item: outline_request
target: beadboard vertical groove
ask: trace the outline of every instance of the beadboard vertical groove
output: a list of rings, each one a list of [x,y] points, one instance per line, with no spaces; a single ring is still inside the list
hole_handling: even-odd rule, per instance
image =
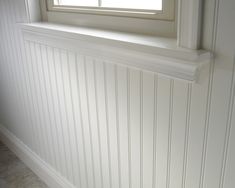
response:
[[[157,143],[156,144],[157,138],[156,139],[157,132],[157,109],[158,97],[157,93],[158,87],[158,76],[156,75],[154,75],[154,101],[152,102],[154,102],[153,106],[154,104],[154,108],[153,117],[154,115],[153,122],[153,163],[152,172],[153,170],[152,175],[152,188],[155,188],[156,186],[156,172],[157,164],[156,159],[157,161],[156,157],[157,147],[156,149]]]
[[[57,130],[53,112],[54,112],[54,106],[51,102],[53,101],[50,99],[49,100],[50,93],[49,95],[50,89],[49,82],[48,78],[50,77],[45,75],[48,75],[48,71],[49,70],[45,69],[45,65],[47,62],[47,58],[45,50],[42,50],[42,46],[39,44],[37,44],[36,47],[37,47],[37,51],[38,61],[36,64],[36,68],[38,72],[39,77],[41,81],[41,85],[43,89],[42,89],[44,94],[46,110],[46,114],[48,114],[48,126],[50,126],[50,131],[51,135],[50,135],[53,141],[53,151],[55,154],[54,163],[55,161],[55,167],[58,171],[59,167],[59,158],[58,160],[59,154],[58,147],[59,145],[55,133],[56,135]]]
[[[70,69],[72,65],[76,63],[76,54],[72,53],[69,52],[68,57],[68,67],[69,85],[70,95],[70,99],[72,110],[73,127],[74,131],[74,138],[75,136],[74,143],[74,147],[75,155],[73,159],[74,163],[74,170],[75,178],[74,182],[76,186],[80,186],[81,188],[81,173],[80,168],[81,170],[80,164],[78,150],[79,152],[78,141],[78,136],[76,135],[77,131],[76,127],[75,112],[74,108],[75,105],[73,101],[74,101],[73,95],[72,93],[72,89],[73,85],[72,84],[72,80],[76,78],[75,77],[72,77],[72,73],[70,72],[75,70],[74,69]]]
[[[221,11],[234,2],[230,0],[216,0],[213,10],[212,40],[209,46],[218,55],[204,71],[208,76],[198,83],[186,83],[182,81],[170,79],[164,76],[119,64],[89,55],[36,42],[24,40],[17,23],[30,20],[26,0],[0,0],[0,40],[0,122],[38,157],[75,188],[155,188],[159,187],[174,188],[231,188],[234,184],[234,179],[231,175],[235,173],[234,162],[234,127],[235,73],[234,50],[232,44],[223,33],[227,31],[223,25],[227,15]],[[223,40],[228,41],[227,46]]]
[[[12,84],[12,87],[9,87],[9,94],[12,95],[12,90],[16,90],[16,88],[17,88],[15,84],[16,80],[14,80],[15,78],[15,76],[12,69],[13,69],[12,63],[16,60],[14,51],[15,49],[11,39],[12,39],[10,34],[11,33],[6,30],[11,30],[10,25],[11,22],[9,20],[9,5],[8,1],[2,1],[2,7],[4,7],[6,8],[2,10],[4,13],[3,18],[3,22],[5,30],[4,32],[6,37],[5,38],[6,45],[5,46],[4,45],[6,54],[8,50],[13,52],[13,56],[10,56],[10,57],[6,55],[6,61],[8,61],[5,72],[6,71],[7,71],[8,77],[9,82]],[[15,103],[17,108],[19,109],[19,105],[17,98],[19,97],[19,93],[18,93],[14,96],[15,95],[11,96],[16,100],[12,103],[16,102]],[[16,109],[11,109],[13,113],[16,113],[15,110]],[[19,130],[18,132],[17,130],[18,134],[20,134]],[[14,131],[13,129],[12,131]]]
[[[74,176],[73,172],[74,168],[72,159],[73,160],[72,156],[74,151],[73,152],[72,138],[73,140],[71,133],[71,123],[69,122],[68,113],[68,106],[67,95],[69,95],[69,90],[65,90],[65,86],[67,85],[65,82],[65,72],[67,68],[67,51],[66,51],[62,49],[58,49],[58,58],[59,62],[55,62],[60,64],[58,65],[57,70],[57,79],[59,91],[58,90],[59,97],[61,101],[60,106],[61,104],[62,126],[62,130],[64,134],[65,139],[66,157],[67,177],[70,181],[74,183]]]
[[[98,132],[97,132],[98,134],[99,156],[100,169],[101,179],[101,187],[104,187],[104,179],[103,170],[102,161],[102,157],[103,153],[102,155],[101,142],[101,135],[100,126],[101,126],[99,114],[98,100],[97,93],[97,76],[96,72],[97,72],[95,63],[97,62],[93,61],[93,66],[94,82],[95,98],[96,114],[97,126]]]
[[[169,119],[168,123],[169,121],[168,134],[168,138],[167,155],[167,166],[166,183],[166,187],[169,188],[170,184],[170,172],[171,168],[170,170],[171,160],[171,156],[172,148],[171,150],[172,144],[172,123],[173,107],[174,107],[173,104],[174,100],[173,102],[174,86],[174,80],[170,80],[170,88],[169,105]]]
[[[43,111],[41,104],[42,100],[41,102],[41,91],[39,87],[39,83],[36,76],[36,71],[37,71],[34,67],[34,66],[36,59],[36,55],[34,49],[34,43],[32,42],[28,42],[27,46],[28,46],[29,59],[28,64],[28,71],[30,75],[31,85],[32,95],[36,111],[37,120],[38,120],[36,124],[36,129],[35,134],[37,135],[38,132],[41,132],[41,136],[43,137],[43,141],[39,147],[40,148],[39,151],[40,152],[42,156],[44,156],[46,161],[49,163],[51,163],[52,158],[51,160],[49,145],[50,145],[49,140],[48,133],[46,130],[46,128],[43,121],[44,120]],[[38,137],[39,140],[41,140],[40,134]]]
[[[57,74],[55,70],[56,65],[55,64],[55,58],[58,57],[55,52],[59,50],[45,46],[45,50],[47,55],[47,60],[48,62],[47,67],[50,71],[51,86],[53,86],[54,94],[55,102],[54,100],[55,109],[55,113],[57,121],[57,125],[61,125],[59,126],[58,127],[58,137],[60,137],[60,147],[61,145],[60,153],[60,157],[61,161],[60,162],[62,167],[61,168],[61,172],[60,172],[63,176],[67,176],[67,167],[66,162],[67,164],[66,156],[66,152],[65,139],[63,130],[61,109],[60,105],[60,101],[58,91],[58,87]],[[51,57],[51,61],[49,60]]]
[[[75,124],[77,124],[81,125],[77,127],[77,131],[75,131],[79,134],[77,135],[78,141],[78,152],[80,167],[80,178],[81,182],[80,183],[82,187],[86,187],[88,184],[87,165],[86,160],[86,156],[84,142],[84,130],[83,126],[84,126],[82,117],[81,108],[81,100],[79,92],[79,87],[78,82],[79,84],[78,77],[78,66],[77,68],[78,59],[79,59],[77,55],[75,55],[75,64],[73,65],[73,70],[72,67],[71,65],[71,73],[73,71],[73,87],[70,88],[75,90],[74,91],[73,99],[77,98],[77,105],[75,105],[73,106],[77,108],[76,122],[80,122]],[[72,78],[72,74],[71,77],[69,78]],[[71,80],[72,82],[72,79]],[[75,112],[75,109],[74,110]]]
[[[26,109],[26,118],[28,123],[26,125],[31,133],[32,134],[29,134],[28,142],[27,143],[33,147],[36,141],[34,136],[33,134],[33,130],[31,125],[33,124],[33,120],[32,115],[30,108],[27,108],[28,104],[29,105],[27,100],[30,98],[29,93],[27,74],[26,75],[27,70],[25,70],[25,65],[24,61],[26,60],[25,47],[25,45],[23,41],[23,38],[20,31],[18,29],[17,31],[17,26],[13,21],[14,29],[14,30],[16,34],[15,40],[16,38],[16,45],[19,51],[20,56],[19,57],[18,59],[22,68],[21,74],[22,82],[21,86],[22,86],[24,98]],[[21,22],[26,20],[26,16],[23,16],[22,11],[22,7],[25,11],[24,3],[17,1],[13,1],[14,10],[13,10],[15,18],[15,22]],[[23,91],[25,90],[26,92]],[[18,38],[18,42],[17,40]]]
[[[39,141],[37,142],[36,143],[37,137],[40,133],[39,131],[37,136],[36,134],[35,127],[36,126],[35,123],[34,119],[35,117],[35,108],[33,99],[31,93],[32,93],[31,89],[30,80],[29,74],[27,66],[28,57],[28,53],[25,57],[25,61],[26,62],[22,63],[24,71],[26,87],[27,87],[26,93],[27,91],[26,98],[28,98],[28,106],[31,129],[32,140],[32,144],[31,146],[36,153],[37,153],[39,148],[36,148],[38,143],[41,143],[41,140],[37,140]],[[23,46],[26,54],[26,43],[23,44]]]
[[[115,89],[115,104],[116,110],[115,108],[116,112],[116,124],[117,138],[117,142],[118,158],[118,172],[119,182],[119,186],[120,188],[122,187],[121,176],[121,172],[120,155],[120,131],[119,114],[119,108],[118,91],[118,84],[117,71],[117,67],[115,64],[114,71]]]
[[[46,137],[48,142],[47,143],[50,159],[51,162],[50,163],[55,169],[55,165],[56,159],[54,155],[53,157],[53,153],[55,153],[55,147],[53,147],[53,137],[51,129],[51,116],[49,113],[47,106],[46,99],[47,101],[45,94],[44,95],[45,89],[42,87],[45,87],[45,84],[42,83],[42,73],[40,72],[41,68],[41,66],[40,65],[40,70],[38,65],[42,60],[39,53],[40,53],[39,46],[38,44],[32,43],[32,47],[33,53],[35,58],[32,62],[33,72],[35,76],[35,80],[37,80],[38,90],[39,95],[38,98],[39,99],[38,106],[40,106],[41,112],[41,117],[42,122],[41,127],[43,127],[45,132]]]
[[[183,163],[182,180],[182,188],[184,188],[186,187],[186,183],[185,181],[186,179],[187,169],[188,155],[187,157],[188,151],[189,134],[190,124],[190,111],[191,105],[192,89],[192,84],[188,84],[187,95],[187,100],[186,117],[186,124],[184,140],[184,146]]]
[[[225,140],[224,139],[223,154],[222,163],[221,167],[219,188],[223,188],[224,186],[224,182],[226,166],[227,162],[228,154],[228,149],[230,138],[232,123],[232,118],[234,111],[233,111],[235,99],[235,58],[234,56],[233,66],[233,70],[231,84],[230,96],[229,98],[228,113],[226,123]]]
[[[144,72],[140,71],[140,92],[139,90],[140,94],[140,188],[143,188],[143,73]]]
[[[127,115],[128,137],[128,167],[129,183],[129,188],[132,188],[132,175],[131,166],[132,168],[131,161],[131,138],[130,131],[131,133],[130,122],[130,71],[127,67]]]
[[[107,111],[108,113],[108,109],[107,92],[107,86],[106,69],[104,61],[103,64],[103,74],[104,84],[104,88],[105,104],[105,113],[106,117],[105,115],[106,125],[107,138],[108,152],[108,157],[109,171],[110,187],[113,188],[113,182],[111,166],[111,156],[110,152],[111,154],[110,147],[110,142],[109,125],[109,117]]]
[[[204,187],[205,165],[206,165],[205,163],[207,152],[208,132],[209,130],[210,112],[211,108],[212,92],[214,75],[215,64],[215,60],[213,59],[210,65],[209,72],[209,78],[208,87],[207,100],[206,111],[205,126],[203,140],[203,146],[201,163],[200,180],[200,188],[202,188]],[[213,28],[212,38],[211,45],[211,50],[215,53],[217,35],[218,19],[219,4],[220,0],[216,0],[215,2],[214,9]]]
[[[91,120],[90,115],[91,117],[90,110],[90,99],[88,95],[89,95],[88,90],[88,84],[87,67],[87,62],[89,61],[89,57],[84,57],[84,63],[83,61],[84,71],[84,78],[85,90],[86,98],[87,114],[87,118],[88,124],[87,122],[89,138],[91,148],[91,157],[92,171],[91,171],[93,179],[93,187],[95,188],[96,186],[97,181],[95,176],[97,175],[95,173],[96,169],[94,162],[94,143],[93,136],[92,132],[96,130],[92,130]]]
[[[9,41],[7,41],[11,44],[10,47],[13,52],[14,52],[11,61],[10,59],[9,68],[10,66],[9,70],[14,84],[15,89],[20,91],[17,75],[19,71],[16,71],[15,73],[14,65],[17,61],[17,49],[14,44],[15,43],[14,39],[14,35],[13,22],[14,24],[13,17],[8,15],[12,14],[12,10],[11,12],[12,6],[10,6],[9,1],[4,2],[6,3],[5,6],[8,14],[6,18],[6,23],[9,31],[8,33]],[[22,101],[22,97],[21,92],[18,92],[16,95],[17,101]],[[20,129],[16,132],[20,132],[18,133],[21,134],[22,139],[25,143],[25,138],[24,133],[23,135]],[[19,111],[19,107],[21,104],[21,102],[17,102],[17,107]],[[22,117],[19,116],[20,121],[22,122]],[[23,124],[22,126],[24,126]]]

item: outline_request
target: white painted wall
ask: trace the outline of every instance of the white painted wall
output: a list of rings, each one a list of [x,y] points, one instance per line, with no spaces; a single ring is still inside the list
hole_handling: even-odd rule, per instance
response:
[[[139,70],[120,66],[89,56],[60,49],[29,41],[23,42],[21,33],[16,23],[29,21],[29,14],[25,7],[24,0],[0,0],[0,122],[43,160],[76,187],[87,188],[151,188],[232,188],[235,184],[235,113],[234,105],[235,89],[234,65],[235,61],[235,28],[234,24],[235,14],[234,10],[235,0],[206,0],[204,23],[204,47],[215,51],[215,59],[209,68],[204,70],[206,77],[197,84],[190,84]]]

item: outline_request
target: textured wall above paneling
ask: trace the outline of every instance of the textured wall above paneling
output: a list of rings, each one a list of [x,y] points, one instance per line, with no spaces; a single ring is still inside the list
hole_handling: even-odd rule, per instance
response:
[[[234,70],[235,30],[233,22],[235,14],[231,7],[235,7],[235,0],[222,0],[206,1],[205,8],[205,24],[210,21],[213,32],[204,32],[206,36],[204,43],[216,52],[216,57],[211,66],[204,70],[209,77],[205,78],[197,84],[187,83],[137,69],[117,65],[112,62],[81,53],[55,47],[33,41],[23,41],[21,33],[16,22],[27,22],[27,12],[24,0],[0,0],[0,122],[32,151],[58,173],[77,188],[224,188],[232,188],[235,184],[235,111],[234,106],[235,84]],[[215,10],[215,17],[210,17],[211,12],[213,16]]]

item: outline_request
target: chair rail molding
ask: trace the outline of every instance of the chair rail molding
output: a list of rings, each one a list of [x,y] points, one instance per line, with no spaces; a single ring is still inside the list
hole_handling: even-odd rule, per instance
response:
[[[194,50],[178,47],[176,39],[151,37],[150,36],[138,35],[101,30],[76,27],[47,23],[33,23],[29,24],[20,24],[23,34],[25,40],[43,44],[91,56],[101,59],[101,60],[124,65],[151,72],[163,74],[172,78],[184,80],[190,82],[196,82],[203,66],[207,65],[210,61],[211,57],[211,53],[203,50]]]

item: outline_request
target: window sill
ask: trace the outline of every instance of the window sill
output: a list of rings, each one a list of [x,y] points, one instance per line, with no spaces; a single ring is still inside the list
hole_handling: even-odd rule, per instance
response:
[[[138,68],[142,70],[149,71],[166,75],[170,77],[185,80],[191,82],[196,82],[203,66],[209,63],[211,58],[211,53],[203,50],[193,50],[182,48],[177,46],[177,40],[173,38],[164,38],[141,35],[96,29],[70,26],[42,22],[42,23],[19,24],[23,32],[24,39],[28,41],[32,41],[67,50],[72,51],[102,59],[104,61],[117,63],[132,67]]]

